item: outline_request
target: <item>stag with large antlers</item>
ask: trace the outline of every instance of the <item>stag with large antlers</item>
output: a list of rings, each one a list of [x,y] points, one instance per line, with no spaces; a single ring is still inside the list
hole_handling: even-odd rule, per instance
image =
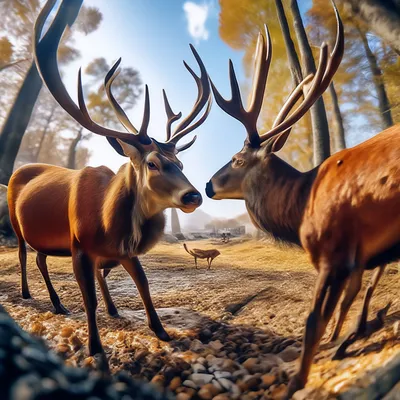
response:
[[[232,100],[226,101],[212,84],[215,100],[222,109],[245,125],[247,136],[243,149],[213,176],[206,186],[206,194],[213,199],[244,199],[253,224],[281,240],[300,245],[305,249],[318,272],[318,277],[310,313],[307,319],[299,371],[292,379],[289,386],[289,396],[306,384],[313,357],[342,292],[346,289],[337,330],[340,330],[342,322],[360,287],[364,269],[380,268],[367,292],[359,327],[365,322],[370,298],[383,269],[382,265],[400,257],[400,223],[398,215],[400,208],[400,148],[397,144],[400,131],[400,124],[388,129],[373,138],[351,149],[344,150],[330,157],[319,166],[309,172],[301,173],[275,155],[285,144],[293,124],[301,118],[327,88],[339,65],[343,54],[344,38],[342,23],[335,8],[338,29],[335,47],[329,57],[326,44],[321,47],[319,65],[315,75],[305,78],[289,97],[276,119],[271,130],[261,136],[258,132],[256,122],[261,109],[271,56],[271,48],[269,34],[259,36],[256,60],[256,69],[249,112],[244,109],[233,67],[230,62],[230,78],[232,90]],[[310,81],[310,87],[300,105],[290,114],[291,109],[300,98],[304,85]]]
[[[34,53],[37,67],[43,80],[58,103],[81,125],[92,132],[106,137],[117,152],[130,160],[115,174],[105,166],[94,168],[88,167],[78,171],[42,164],[27,165],[17,170],[10,179],[8,196],[11,220],[19,242],[19,252],[22,276],[22,294],[25,299],[30,297],[26,275],[26,242],[38,252],[37,263],[49,289],[54,306],[62,312],[62,307],[49,279],[45,256],[57,255],[72,256],[73,270],[82,293],[88,322],[90,355],[100,354],[103,365],[107,365],[98,331],[96,320],[97,303],[94,280],[95,276],[105,285],[98,268],[110,268],[121,264],[134,280],[144,304],[150,327],[161,340],[169,340],[152,303],[146,276],[137,256],[147,252],[159,239],[163,232],[165,221],[163,210],[173,207],[179,208],[185,212],[192,212],[203,203],[201,195],[191,184],[182,172],[182,164],[177,158],[177,153],[190,147],[196,138],[178,148],[177,142],[204,122],[210,110],[211,98],[207,72],[195,48],[191,48],[202,74],[199,78],[185,62],[185,66],[197,83],[198,97],[192,110],[171,134],[171,124],[182,116],[173,113],[164,92],[165,107],[168,118],[167,127],[167,142],[161,143],[150,137],[147,132],[150,115],[149,93],[146,85],[143,122],[139,131],[133,126],[113,96],[111,86],[117,74],[119,60],[105,78],[105,86],[109,99],[120,121],[130,133],[121,132],[100,126],[91,119],[85,105],[80,72],[78,78],[78,95],[79,107],[72,101],[63,84],[57,66],[57,50],[62,34],[58,13],[45,35],[41,38],[43,26],[56,1],[52,0],[45,5],[38,18],[35,27]],[[67,7],[67,2],[62,2],[60,7]],[[204,113],[195,121],[204,108]]]

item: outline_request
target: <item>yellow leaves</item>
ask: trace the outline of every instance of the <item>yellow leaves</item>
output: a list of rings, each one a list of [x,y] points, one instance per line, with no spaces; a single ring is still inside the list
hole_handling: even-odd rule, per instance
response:
[[[10,63],[13,53],[13,46],[12,44],[7,37],[1,37],[0,40],[0,66],[3,65]]]

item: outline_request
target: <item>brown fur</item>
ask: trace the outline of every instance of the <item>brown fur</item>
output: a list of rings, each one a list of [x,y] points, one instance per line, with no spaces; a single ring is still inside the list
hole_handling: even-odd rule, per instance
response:
[[[302,246],[310,256],[311,261],[319,273],[312,309],[307,321],[300,371],[293,379],[290,388],[290,394],[305,385],[312,360],[320,340],[342,292],[347,285],[345,297],[342,303],[336,333],[340,332],[345,317],[361,285],[363,270],[382,266],[389,262],[400,259],[400,156],[400,147],[396,145],[400,135],[400,125],[398,124],[380,133],[371,139],[353,148],[346,149],[330,157],[318,167],[306,173],[299,172],[272,153],[263,148],[251,149],[245,146],[242,151],[235,155],[232,161],[215,174],[208,185],[208,193],[214,198],[243,198],[252,220],[257,227],[284,241]],[[364,303],[363,314],[367,312],[371,290]],[[371,287],[372,292],[379,278],[379,273]],[[236,168],[235,161],[241,159],[241,166]]]
[[[197,268],[197,258],[203,259],[207,259],[208,267],[210,270],[212,261],[219,255],[221,254],[217,249],[207,250],[196,249],[196,248],[189,250],[186,244],[185,243],[183,244],[185,251],[194,257],[195,264],[196,270]]]

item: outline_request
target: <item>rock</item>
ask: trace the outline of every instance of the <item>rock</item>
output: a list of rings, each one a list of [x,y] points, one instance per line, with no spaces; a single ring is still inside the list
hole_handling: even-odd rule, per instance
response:
[[[196,385],[200,387],[205,385],[206,384],[211,382],[213,378],[214,378],[212,374],[198,373],[193,373],[187,378],[191,381],[195,383],[195,385]]]
[[[262,384],[266,387],[264,388],[269,388],[276,380],[276,376],[273,374],[265,374],[261,376]]]
[[[34,322],[30,327],[29,331],[33,334],[41,336],[42,335],[43,335],[46,330],[46,328],[42,323],[38,322]]]
[[[232,386],[234,385],[237,386],[232,381],[226,378],[221,378],[217,380],[220,384],[225,390],[230,391]]]
[[[206,372],[206,368],[201,364],[199,363],[197,363],[193,365],[192,368],[195,374],[196,373],[201,373]]]
[[[283,361],[288,362],[296,360],[300,355],[300,350],[296,347],[290,346],[288,347],[279,353],[278,352],[278,357],[280,357]]]
[[[74,350],[75,351],[79,350],[82,346],[82,342],[81,341],[77,335],[72,335],[69,339],[69,341],[71,344]]]
[[[258,359],[256,358],[248,358],[247,360],[242,363],[242,366],[248,370],[249,372],[253,372],[254,367],[257,365],[258,361]]]
[[[238,370],[233,372],[232,375],[232,376],[234,380],[237,379],[242,378],[247,375],[248,375],[248,371],[244,369],[240,369]]]
[[[207,384],[202,387],[202,389],[206,389],[211,393],[212,397],[213,397],[222,392],[223,389],[219,383],[215,384],[216,383],[213,383],[217,381],[213,380],[212,383]]]
[[[148,355],[149,354],[150,354],[148,350],[146,349],[140,349],[135,352],[135,359],[138,361],[142,359]]]
[[[230,372],[233,372],[239,368],[237,364],[237,363],[230,359],[225,359],[222,365],[222,370]]]
[[[197,394],[201,399],[206,400],[212,400],[212,399],[214,396],[213,395],[208,388],[202,387],[200,390]]]
[[[151,383],[156,384],[162,386],[164,386],[165,382],[165,377],[162,375],[156,375],[151,379]]]
[[[210,329],[206,328],[199,333],[199,337],[202,342],[203,340],[203,342],[208,340],[212,337],[212,333]]]
[[[214,374],[215,378],[219,379],[222,378],[232,378],[232,373],[231,373],[227,371],[216,371]]]
[[[210,341],[208,345],[214,350],[218,352],[219,351],[223,348],[224,345],[222,344],[220,340],[216,340],[214,341]]]
[[[287,390],[287,386],[284,384],[280,384],[272,389],[270,394],[272,399],[275,400],[284,400],[286,397]]]
[[[295,392],[292,397],[293,400],[306,400],[310,398],[310,394],[315,390],[311,388],[305,388]]]
[[[240,389],[243,391],[245,391],[256,388],[260,385],[261,381],[261,380],[259,377],[250,375],[248,375],[243,378],[243,379],[239,384]]]
[[[169,385],[169,387],[171,391],[175,391],[181,384],[182,382],[180,377],[179,376],[175,376],[171,381]]]
[[[176,400],[190,400],[192,396],[187,393],[181,392],[183,393],[179,393],[176,397]]]
[[[190,346],[190,350],[192,350],[194,352],[198,352],[202,351],[205,347],[203,343],[199,340],[198,339],[194,339],[191,344]]]
[[[220,394],[216,396],[211,400],[230,400],[230,399],[227,395],[223,394]]]
[[[275,318],[276,314],[272,312],[271,311],[268,315],[270,319],[271,319]]]
[[[194,382],[193,381],[188,379],[189,380],[185,380],[182,385],[187,387],[190,388],[197,390],[199,386],[200,385],[198,385]]]
[[[65,354],[66,353],[68,353],[71,349],[69,345],[65,344],[58,344],[56,348],[57,352]]]
[[[68,338],[73,334],[74,330],[73,328],[68,326],[69,327],[64,327],[61,331],[60,335],[64,338]]]

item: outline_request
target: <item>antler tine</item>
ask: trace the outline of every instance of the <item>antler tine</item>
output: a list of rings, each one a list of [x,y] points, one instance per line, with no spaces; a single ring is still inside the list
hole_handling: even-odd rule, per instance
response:
[[[182,120],[176,128],[174,132],[167,142],[176,144],[182,137],[196,128],[205,120],[208,114],[209,110],[208,108],[201,118],[191,126],[190,125],[198,115],[208,101],[209,107],[210,105],[209,96],[210,98],[210,89],[207,71],[199,55],[193,46],[189,45],[200,69],[200,77],[197,76],[188,64],[184,60],[184,64],[186,68],[192,75],[196,83],[198,90],[197,98],[194,106],[192,110],[186,118]]]
[[[171,127],[172,123],[181,118],[182,114],[180,111],[177,115],[172,110],[167,97],[166,91],[163,88],[163,95],[165,108],[168,120],[167,121],[166,128],[167,142],[171,137]]]
[[[324,75],[326,71],[327,63],[327,46],[324,42],[321,47],[319,65],[316,73],[311,87],[303,101],[295,111],[291,114],[289,118],[285,120],[278,125],[273,128],[268,132],[260,136],[260,142],[263,143],[268,139],[286,130],[290,127],[302,117],[315,102],[319,96],[318,92]],[[304,78],[307,79],[308,77]]]
[[[112,84],[121,71],[118,68],[121,62],[121,58],[119,58],[112,67],[109,71],[105,77],[104,84],[106,93],[110,103],[118,119],[125,128],[128,131],[137,135],[138,131],[133,125],[128,118],[126,114],[120,105],[119,105],[114,96],[111,89]]]
[[[63,23],[60,18],[60,9],[67,6],[65,2],[61,3],[60,8],[44,37],[40,39],[44,25],[52,9],[55,4],[55,0],[49,0],[42,9],[35,23],[33,50],[37,68],[44,82],[55,99],[66,112],[85,128],[92,132],[103,136],[107,136],[120,139],[132,144],[136,144],[138,140],[137,136],[123,132],[113,130],[100,126],[91,120],[83,100],[81,73],[78,74],[78,82],[80,87],[78,91],[81,104],[81,109],[76,105],[69,95],[62,81],[57,64],[57,52],[58,46],[64,31]]]
[[[149,125],[150,115],[150,106],[149,93],[148,86],[146,83],[145,88],[145,101],[143,117],[142,124],[137,136],[139,137],[141,143],[144,144],[148,144],[152,143],[150,138],[147,134],[147,130]]]
[[[187,149],[193,145],[197,138],[197,135],[195,135],[189,142],[181,146],[176,147],[176,153],[178,153]]]

